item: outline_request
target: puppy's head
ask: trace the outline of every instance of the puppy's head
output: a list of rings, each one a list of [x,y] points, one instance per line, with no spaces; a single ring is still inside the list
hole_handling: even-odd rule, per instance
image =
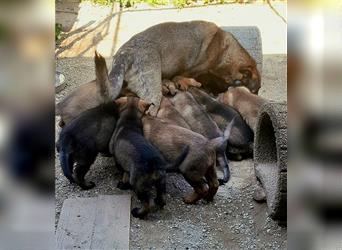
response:
[[[250,94],[250,90],[246,87],[242,86],[238,87],[229,87],[227,91],[218,95],[218,99],[217,100],[222,103],[230,106],[234,106],[235,101],[240,99],[241,95],[248,94]]]
[[[139,116],[140,117],[144,115],[149,108],[151,104],[145,101],[138,98],[138,97],[129,96],[127,97],[122,97],[116,100],[115,101],[115,102],[118,106],[120,113],[133,112]]]
[[[218,64],[210,72],[224,80],[226,85],[231,86],[244,86],[248,88],[252,93],[257,94],[260,88],[261,84],[261,78],[255,61],[249,54],[229,32],[220,31],[220,35],[219,37],[220,41],[218,46],[221,52],[220,54],[221,56],[218,61]]]

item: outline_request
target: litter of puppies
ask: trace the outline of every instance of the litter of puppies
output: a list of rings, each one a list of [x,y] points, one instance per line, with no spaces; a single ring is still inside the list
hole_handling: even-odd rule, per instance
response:
[[[232,95],[228,92],[220,94],[218,99],[199,89],[200,84],[194,84],[193,79],[187,80],[181,79],[188,84],[181,84],[168,80],[163,80],[163,97],[156,116],[151,116],[146,112],[151,104],[130,94],[112,101],[95,101],[91,98],[84,98],[85,93],[95,93],[100,96],[102,92],[93,87],[89,88],[82,86],[66,98],[67,102],[62,100],[63,108],[69,112],[60,112],[63,127],[57,146],[59,153],[60,163],[64,174],[71,183],[75,182],[83,189],[89,189],[94,187],[95,183],[85,180],[85,176],[99,153],[114,157],[117,169],[122,170],[123,177],[117,188],[124,189],[131,188],[136,194],[142,204],[141,208],[134,208],[131,212],[134,217],[145,218],[154,206],[161,209],[165,206],[165,195],[166,191],[165,180],[168,172],[179,172],[193,188],[193,192],[184,196],[184,203],[193,204],[202,199],[212,201],[220,185],[227,183],[230,175],[228,159],[241,159],[252,156],[253,142],[253,131],[248,121],[253,120],[254,112],[241,112],[238,107],[226,105],[228,101],[222,97]],[[97,80],[90,83],[99,86],[106,86],[102,81],[107,81],[108,73],[104,60],[100,55],[96,53],[95,58]],[[249,108],[258,109],[258,102],[252,101]],[[222,178],[217,176],[217,170],[223,171]],[[156,197],[152,199],[154,187],[156,191]],[[62,116],[68,113],[68,119]]]
[[[161,209],[165,204],[165,180],[167,172],[179,172],[192,187],[193,192],[184,196],[184,203],[193,204],[202,199],[209,201],[213,200],[220,185],[227,183],[230,177],[229,159],[242,159],[252,156],[254,133],[250,126],[253,122],[254,110],[243,112],[239,109],[240,105],[227,106],[224,98],[216,99],[198,88],[208,89],[210,84],[194,80],[198,76],[208,73],[221,79],[220,89],[225,90],[230,86],[244,85],[253,93],[257,93],[260,87],[260,77],[255,61],[239,43],[232,34],[221,29],[213,23],[200,21],[178,23],[165,23],[154,26],[134,36],[120,48],[113,58],[112,69],[108,72],[105,59],[95,51],[95,66],[96,80],[82,85],[58,104],[56,112],[61,118],[59,125],[63,127],[58,144],[61,166],[66,177],[84,189],[92,188],[96,184],[85,180],[85,176],[99,152],[114,158],[116,167],[122,171],[122,178],[117,188],[124,189],[132,188],[142,204],[142,208],[134,208],[131,212],[134,217],[145,218],[155,205]],[[156,191],[156,198],[152,199],[153,187]],[[175,43],[180,37],[183,41]],[[251,105],[258,103],[253,101]]]

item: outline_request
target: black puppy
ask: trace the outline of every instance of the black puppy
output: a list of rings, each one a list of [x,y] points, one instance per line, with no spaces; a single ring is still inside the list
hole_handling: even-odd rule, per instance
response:
[[[231,134],[228,140],[227,150],[227,154],[228,158],[236,160],[240,160],[244,158],[252,157],[253,151],[254,132],[247,124],[239,113],[233,108],[229,106],[220,103],[213,98],[205,92],[197,88],[192,87],[187,90],[191,93],[195,100],[199,103],[215,122],[221,130],[225,128],[231,121],[235,117],[234,125],[232,128]]]
[[[111,154],[114,154],[117,163],[126,173],[129,173],[129,181],[131,186],[137,195],[138,199],[142,202],[143,208],[134,208],[131,212],[134,217],[143,218],[148,214],[151,208],[151,203],[152,191],[153,185],[156,189],[156,195],[155,204],[161,208],[166,204],[165,199],[166,185],[165,180],[166,170],[169,164],[165,160],[161,153],[151,143],[147,141],[143,135],[143,126],[141,118],[150,105],[136,97],[123,97],[115,101],[119,107],[120,116],[109,146]],[[188,149],[181,154],[181,155],[172,165],[179,165],[185,159]]]
[[[92,181],[87,182],[84,178],[90,167],[96,159],[98,153],[109,154],[109,143],[116,126],[119,113],[115,103],[111,102],[96,107],[83,112],[64,127],[61,132],[59,140],[57,143],[57,150],[60,154],[59,156],[60,162],[64,175],[68,178],[70,182],[75,182],[83,189],[92,189],[95,185]],[[73,166],[76,161],[75,171],[73,171]]]

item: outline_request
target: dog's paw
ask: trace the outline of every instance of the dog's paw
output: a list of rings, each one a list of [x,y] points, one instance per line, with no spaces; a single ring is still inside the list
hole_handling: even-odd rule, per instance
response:
[[[266,201],[266,195],[265,191],[262,187],[258,185],[256,189],[253,194],[253,199],[258,202],[261,203]]]
[[[87,182],[89,181],[83,181],[85,182],[79,183],[78,184],[83,190],[87,190],[91,189],[95,187],[95,183],[91,181]]]
[[[119,188],[121,190],[128,190],[132,187],[131,186],[128,182],[125,183],[121,181],[119,181],[118,185],[117,183],[117,188]]]
[[[196,80],[192,78],[188,78],[179,76],[176,76],[173,80],[176,84],[177,88],[178,88],[183,91],[187,91],[189,87],[201,87],[201,83],[197,82]]]
[[[218,180],[220,186],[223,185],[225,185],[227,182],[224,180],[220,178]]]
[[[145,215],[140,213],[140,209],[137,207],[135,207],[135,208],[131,210],[131,212],[132,216],[136,218],[143,219],[147,216]]]
[[[166,204],[166,201],[163,199],[157,199],[157,197],[154,201],[155,205],[160,209],[163,209]]]
[[[196,193],[194,192],[190,194],[183,197],[183,202],[187,204],[196,204],[196,202],[202,197],[198,197],[200,196]]]

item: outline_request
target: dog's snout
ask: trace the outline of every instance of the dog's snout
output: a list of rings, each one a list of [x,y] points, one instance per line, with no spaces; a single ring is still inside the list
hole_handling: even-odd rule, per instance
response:
[[[233,82],[235,86],[240,86],[242,83],[242,81],[237,79],[238,80],[234,80],[234,82]]]

